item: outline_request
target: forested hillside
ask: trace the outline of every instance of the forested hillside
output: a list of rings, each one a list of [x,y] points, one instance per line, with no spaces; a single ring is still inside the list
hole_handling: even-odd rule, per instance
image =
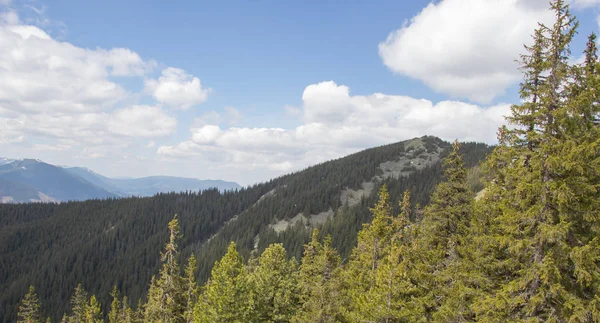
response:
[[[385,182],[396,199],[404,189],[411,189],[415,203],[427,204],[432,190],[441,179],[440,159],[448,153],[451,145],[434,137],[425,137],[366,150],[347,157],[325,163],[257,185],[235,191],[206,190],[199,193],[161,194],[147,198],[128,198],[54,204],[25,204],[3,205],[0,209],[0,266],[3,270],[0,279],[2,322],[11,322],[14,318],[17,303],[30,285],[35,285],[47,313],[57,321],[68,306],[70,294],[79,282],[103,304],[108,304],[110,290],[116,285],[121,293],[134,301],[144,296],[151,277],[158,273],[160,262],[157,252],[167,237],[164,229],[173,214],[177,214],[182,227],[181,256],[185,258],[194,253],[198,259],[198,279],[202,282],[208,278],[213,265],[225,252],[230,241],[236,241],[240,253],[247,258],[253,249],[260,252],[272,242],[282,242],[290,255],[299,260],[312,228],[318,227],[333,238],[333,243],[345,258],[356,241],[356,234],[365,222],[370,221],[369,209],[380,186]],[[476,166],[490,150],[489,146],[467,142],[462,148],[470,166]],[[271,228],[279,221],[293,218],[300,214],[315,215],[329,210],[329,214],[311,223],[300,222],[277,233]],[[366,185],[372,189],[360,191]]]

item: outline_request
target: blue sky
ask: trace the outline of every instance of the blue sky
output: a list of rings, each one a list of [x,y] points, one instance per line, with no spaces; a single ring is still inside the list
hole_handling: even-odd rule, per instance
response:
[[[141,176],[161,174],[201,178],[220,178],[249,184],[376,145],[427,135],[494,143],[495,132],[510,104],[518,101],[516,94],[519,76],[514,62],[538,20],[552,23],[546,0],[446,0],[442,2],[416,1],[178,1],[36,1],[0,0],[0,52],[4,52],[0,83],[0,155],[12,158],[36,157],[55,164],[86,166],[108,176]],[[573,9],[581,22],[580,33],[572,48],[577,60],[585,35],[598,29],[598,0],[574,0]]]

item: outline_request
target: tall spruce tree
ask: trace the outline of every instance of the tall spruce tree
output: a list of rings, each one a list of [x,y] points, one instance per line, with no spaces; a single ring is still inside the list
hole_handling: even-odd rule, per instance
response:
[[[36,292],[34,287],[30,285],[28,292],[22,300],[18,310],[17,323],[41,323],[40,307],[40,303]]]
[[[70,302],[71,304],[71,315],[63,317],[63,321],[70,323],[77,323],[86,322],[86,314],[88,306],[88,294],[83,288],[81,284],[78,284],[75,289],[72,297]]]
[[[299,296],[300,309],[291,322],[298,323],[304,322],[325,323],[339,322],[343,319],[340,312],[341,308],[342,300],[340,281],[341,265],[341,259],[338,253],[331,246],[331,239],[328,235],[322,244],[319,240],[319,233],[318,229],[314,229],[312,234],[311,241],[305,247],[300,267],[299,280]]]
[[[379,192],[379,200],[371,210],[373,217],[372,223],[364,224],[358,235],[358,243],[353,251],[349,262],[343,274],[344,287],[344,294],[347,299],[344,305],[344,315],[348,321],[389,322],[414,320],[422,316],[418,306],[413,297],[417,291],[412,281],[408,267],[411,249],[408,244],[407,235],[408,215],[402,214],[398,217],[392,217],[387,188],[384,184]],[[406,194],[407,201],[410,196]],[[403,208],[409,208],[406,204]]]
[[[569,46],[578,25],[564,1],[557,0],[550,3],[555,15],[555,23],[549,27],[542,25],[535,37],[543,37],[542,59],[539,63],[546,81],[542,85],[538,94],[539,104],[536,113],[528,112],[533,97],[527,97],[528,102],[513,107],[513,115],[509,120],[516,124],[514,129],[503,128],[500,134],[500,145],[489,160],[487,166],[492,179],[487,186],[488,191],[484,199],[484,207],[494,213],[487,237],[495,247],[488,251],[489,276],[495,281],[494,290],[486,297],[475,302],[478,319],[486,321],[511,321],[580,322],[597,321],[600,317],[598,309],[598,225],[598,150],[598,135],[591,127],[587,126],[585,110],[596,109],[590,98],[595,90],[585,86],[573,91],[573,82],[577,82],[577,69],[567,63],[570,53]],[[520,149],[521,141],[536,139],[537,145],[527,153]],[[531,119],[536,133],[521,134],[518,130],[531,125]],[[584,73],[586,80],[595,81],[589,74],[592,70],[589,66]],[[596,59],[589,53],[589,64]]]
[[[101,309],[100,303],[99,303],[94,295],[93,294],[90,298],[89,303],[86,307],[85,314],[85,323],[102,323],[104,322]]]
[[[193,321],[193,310],[198,298],[199,293],[198,288],[195,277],[197,269],[197,262],[195,257],[192,253],[188,260],[188,263],[185,269],[185,305],[184,318],[186,323],[189,323]]]
[[[251,271],[248,276],[248,280],[250,293],[251,312],[247,322],[289,322],[296,312],[298,307],[298,298],[297,265],[294,259],[287,261],[287,254],[282,244],[274,244],[265,249],[258,259],[257,264]]]
[[[221,260],[216,263],[212,270],[211,277],[204,287],[203,292],[194,310],[194,322],[219,323],[240,322],[238,323],[246,322],[249,314],[249,307],[247,273],[241,257],[237,251],[234,242],[231,242],[226,253]]]
[[[178,261],[178,250],[177,241],[180,237],[180,231],[179,222],[176,214],[173,219],[168,225],[170,233],[169,241],[165,245],[164,251],[161,255],[161,259],[163,263],[158,279],[153,277],[148,294],[148,301],[144,307],[144,320],[147,322],[160,322],[164,323],[175,322],[184,322],[185,299],[184,292],[184,284],[183,279],[180,275],[180,267]]]
[[[121,316],[120,314],[121,306],[119,299],[118,292],[116,285],[115,285],[112,290],[111,295],[113,299],[108,316],[109,323],[116,323],[120,322]]]
[[[469,189],[467,182],[467,173],[460,154],[460,144],[455,140],[452,151],[443,162],[444,174],[444,181],[437,185],[432,195],[431,202],[424,210],[423,219],[419,226],[415,252],[419,255],[415,265],[419,274],[419,284],[423,291],[421,295],[421,303],[426,309],[426,316],[429,321],[456,321],[469,320],[470,312],[468,305],[469,298],[473,297],[472,292],[464,281],[467,277],[460,271],[466,269],[464,262],[469,251],[468,239],[473,212],[473,194]]]

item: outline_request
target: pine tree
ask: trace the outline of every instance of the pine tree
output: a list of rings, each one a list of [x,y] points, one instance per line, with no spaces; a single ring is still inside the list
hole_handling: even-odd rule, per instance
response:
[[[248,279],[250,291],[251,312],[248,322],[289,322],[297,311],[298,303],[297,263],[293,260],[287,261],[287,254],[282,244],[272,244],[265,250],[258,259],[258,263],[249,274]]]
[[[193,310],[196,303],[198,299],[198,287],[195,278],[197,267],[197,262],[195,257],[192,253],[188,260],[188,263],[185,269],[185,284],[186,288],[185,297],[185,302],[186,306],[184,314],[185,322],[189,323],[193,321]]]
[[[468,320],[470,310],[465,301],[472,297],[470,289],[462,283],[466,276],[460,271],[466,269],[463,264],[468,252],[468,236],[473,213],[473,193],[469,190],[467,182],[467,173],[459,153],[460,145],[456,140],[453,145],[453,150],[444,161],[444,181],[437,185],[432,195],[431,202],[424,210],[423,218],[418,230],[418,239],[415,252],[420,256],[416,264],[421,287],[424,291],[420,301],[422,305],[428,309],[427,315],[430,321],[459,321],[463,318]],[[462,302],[452,302],[454,298],[462,299]]]
[[[327,236],[322,244],[319,240],[319,233],[318,229],[314,229],[311,240],[305,247],[298,280],[299,284],[299,302],[301,307],[292,321],[297,323],[306,322],[317,322],[321,323],[338,322],[342,321],[341,312],[342,299],[340,282],[341,266],[341,259],[336,250],[331,247],[331,238]]]
[[[119,317],[117,322],[122,323],[130,323],[137,322],[136,315],[135,311],[129,306],[127,297],[123,296],[121,303],[121,308],[119,311]]]
[[[557,0],[550,3],[557,19],[552,27],[540,26],[544,40],[541,66],[546,80],[539,90],[539,110],[528,119],[533,120],[537,146],[525,154],[519,147],[522,137],[516,130],[504,128],[501,133],[500,145],[487,163],[491,178],[483,207],[493,213],[487,238],[494,247],[487,251],[488,274],[494,283],[490,295],[475,302],[478,319],[489,321],[544,321],[553,322],[572,321],[585,322],[600,319],[598,285],[598,262],[588,259],[598,259],[598,204],[597,191],[599,187],[598,136],[589,117],[596,108],[592,95],[596,90],[586,84],[588,80],[594,82],[593,72],[594,48],[589,44],[588,65],[583,73],[567,63],[570,53],[569,46],[578,25],[564,1]],[[517,127],[529,125],[518,118],[512,118]],[[513,107],[513,116],[516,111],[528,112],[524,105]]]
[[[110,311],[108,315],[109,323],[116,323],[120,322],[120,317],[121,319],[120,312],[120,305],[118,293],[116,285],[115,285],[112,290],[111,295],[113,298],[113,302],[112,300]]]
[[[89,304],[86,306],[85,313],[85,323],[103,323],[104,321],[102,317],[102,312],[100,307],[100,303],[99,303],[94,295],[93,294],[90,298]]]
[[[86,314],[88,306],[88,294],[83,288],[81,284],[78,284],[75,289],[74,294],[71,299],[71,316],[65,316],[62,320],[71,323],[77,323],[86,322]]]
[[[18,314],[17,323],[41,323],[40,316],[40,303],[34,287],[30,286],[28,292],[22,300],[18,310]]]
[[[353,249],[350,260],[344,274],[344,289],[349,302],[344,310],[349,321],[376,321],[377,317],[377,307],[383,305],[372,299],[372,294],[376,286],[377,270],[381,260],[386,257],[386,246],[390,245],[391,238],[395,230],[392,226],[393,220],[391,214],[391,208],[389,204],[389,194],[384,184],[379,191],[379,198],[376,206],[370,210],[373,215],[373,219],[371,223],[363,224],[363,228],[358,234],[358,239],[357,246]]]
[[[409,255],[411,251],[407,237],[409,221],[408,214],[402,214],[398,217],[391,216],[391,208],[388,201],[390,197],[384,184],[379,193],[379,199],[375,207],[371,209],[373,216],[372,222],[364,225],[358,236],[358,244],[352,253],[350,261],[344,273],[344,288],[348,302],[344,310],[346,318],[350,321],[389,322],[406,320],[414,320],[421,315],[418,304],[413,301],[414,295],[417,291],[411,280],[409,270]],[[409,208],[409,194],[406,194],[405,208]]]
[[[230,322],[246,322],[249,311],[247,273],[241,258],[236,249],[234,242],[229,245],[227,252],[220,261],[216,263],[212,270],[211,277],[204,287],[203,292],[194,310],[194,322],[205,322],[209,323]]]
[[[161,255],[161,261],[163,261],[163,265],[158,278],[153,277],[148,294],[148,301],[144,308],[144,320],[147,322],[161,322],[165,323],[174,322],[183,322],[185,308],[184,283],[180,273],[180,267],[177,260],[178,254],[178,250],[177,241],[180,237],[180,231],[179,222],[176,214],[171,222],[169,222],[170,239],[165,246],[164,251]]]

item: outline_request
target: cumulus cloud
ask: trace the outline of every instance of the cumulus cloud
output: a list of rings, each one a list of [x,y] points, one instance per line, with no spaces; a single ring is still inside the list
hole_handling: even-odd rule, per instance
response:
[[[177,123],[177,119],[163,112],[160,108],[151,106],[132,106],[132,107],[121,109],[116,111],[109,117],[108,124],[108,129],[113,133],[126,136],[145,137],[158,137],[167,135],[175,131]]]
[[[531,34],[539,22],[552,22],[552,14],[547,8],[547,1],[535,0],[445,0],[438,2],[432,2],[399,29],[390,33],[386,40],[379,44],[379,53],[385,65],[394,72],[420,80],[436,91],[460,98],[467,98],[473,102],[487,103],[503,93],[507,87],[518,82],[520,74],[514,61],[518,54],[522,52],[523,45],[531,42]]]
[[[217,125],[206,124],[191,128],[191,138],[178,144],[158,147],[158,154],[166,158],[177,158],[186,157],[206,161],[217,156],[224,167],[235,169],[246,167],[261,169],[271,176],[308,166],[315,163],[345,155],[366,148],[425,135],[434,135],[446,140],[481,141],[489,143],[496,143],[496,130],[504,121],[504,116],[508,114],[510,105],[506,104],[484,107],[457,101],[445,101],[434,103],[428,100],[396,95],[377,93],[368,96],[352,95],[348,87],[329,81],[307,86],[302,94],[303,102],[299,115],[305,122],[294,129],[270,128],[245,128],[233,127],[224,129]]]
[[[127,48],[95,49],[81,48],[68,42],[56,40],[45,29],[23,22],[15,11],[0,12],[0,145],[4,154],[19,151],[25,156],[29,156],[32,149],[44,156],[77,156],[83,158],[98,158],[111,155],[118,157],[127,155],[126,149],[136,142],[170,135],[176,130],[177,120],[158,105],[135,105],[138,95],[129,91],[116,81],[117,77],[128,77],[143,81],[156,65],[155,61],[143,59],[137,52]]]
[[[163,70],[161,76],[157,79],[151,79],[147,80],[145,85],[146,89],[157,101],[178,109],[186,110],[192,106],[205,102],[211,89],[207,88],[203,88],[199,79],[187,73],[181,69],[169,67]]]

